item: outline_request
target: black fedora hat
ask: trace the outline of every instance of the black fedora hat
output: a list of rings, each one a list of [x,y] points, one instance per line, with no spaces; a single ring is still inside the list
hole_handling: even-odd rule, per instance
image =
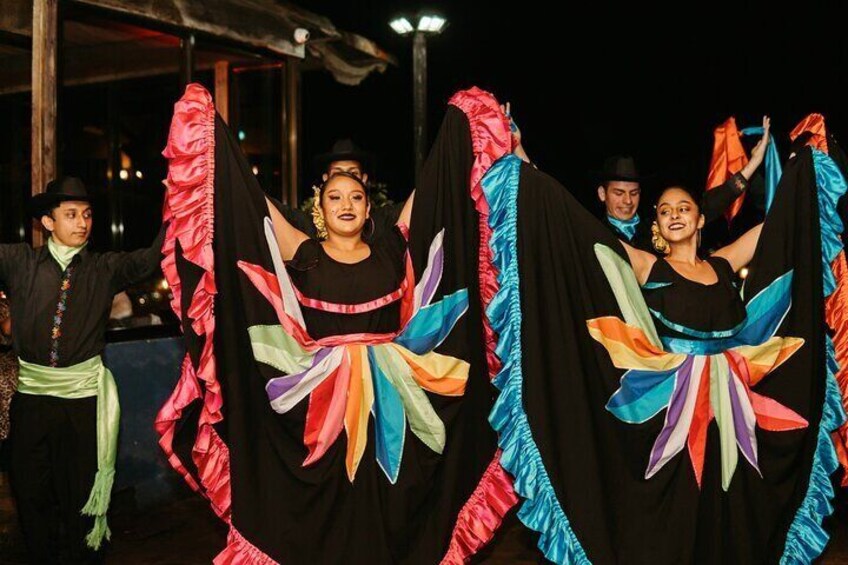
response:
[[[617,155],[608,158],[604,161],[603,168],[598,174],[600,182],[620,181],[631,182],[639,182],[645,179],[639,174],[633,157]]]
[[[368,170],[372,164],[373,158],[372,154],[356,146],[351,139],[346,138],[335,141],[330,151],[317,155],[314,160],[314,165],[317,172],[321,173],[325,172],[330,163],[337,161],[342,161],[346,160],[359,162],[364,170]]]
[[[90,197],[82,180],[76,177],[62,177],[52,180],[47,184],[45,192],[36,195],[31,198],[28,205],[29,212],[35,219],[39,219],[44,215],[48,214],[54,208],[65,201],[80,201],[91,202],[92,198]]]

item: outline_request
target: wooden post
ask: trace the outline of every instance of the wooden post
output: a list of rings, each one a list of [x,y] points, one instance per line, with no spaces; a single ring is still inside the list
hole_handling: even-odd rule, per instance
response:
[[[301,87],[299,61],[289,56],[286,61],[284,68],[285,73],[284,106],[284,128],[283,133],[285,137],[283,145],[285,152],[283,162],[285,169],[284,199],[290,207],[295,208],[299,206],[300,162],[300,145],[299,140],[301,127],[300,100]]]
[[[214,96],[216,109],[225,123],[229,123],[229,61],[217,61],[215,64],[215,91]]]
[[[31,192],[33,196],[43,192],[48,181],[55,179],[57,159],[56,153],[57,71],[59,18],[58,9],[58,0],[33,0],[32,58],[32,83]],[[41,229],[32,229],[32,245],[37,246],[44,244]]]

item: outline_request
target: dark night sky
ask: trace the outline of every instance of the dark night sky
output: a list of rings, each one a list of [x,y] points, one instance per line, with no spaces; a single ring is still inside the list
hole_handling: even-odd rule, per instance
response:
[[[651,12],[641,2],[626,10],[597,4],[581,6],[581,14],[555,18],[548,3],[528,1],[516,3],[510,11],[492,10],[493,3],[475,2],[430,3],[451,22],[444,34],[428,42],[428,92],[429,134],[432,141],[450,94],[475,84],[510,102],[533,161],[579,195],[594,191],[589,177],[606,155],[624,152],[637,156],[642,171],[653,175],[655,186],[672,180],[702,189],[712,143],[712,127],[734,114],[740,127],[759,124],[762,114],[770,113],[779,148],[786,152],[788,131],[809,112],[823,112],[836,135],[848,129],[848,43],[844,38],[844,18],[834,3],[808,3],[803,9],[763,11],[748,3],[737,2],[735,11],[721,13],[679,2],[676,9]],[[396,36],[387,25],[392,16],[406,10],[413,12],[420,4],[413,2],[337,2],[321,0],[300,2],[306,8],[329,17],[340,28],[361,33],[398,57],[400,65],[353,88],[335,84],[326,74],[311,73],[304,81],[305,155],[325,150],[334,138],[348,135],[380,155],[379,177],[389,182],[396,197],[405,195],[412,182],[411,40]],[[557,11],[569,10],[569,4],[560,3]]]

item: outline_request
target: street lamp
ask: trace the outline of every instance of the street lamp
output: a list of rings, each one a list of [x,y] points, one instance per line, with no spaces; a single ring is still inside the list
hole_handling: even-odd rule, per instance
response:
[[[446,19],[436,14],[422,12],[417,15],[415,26],[406,16],[401,16],[392,20],[389,25],[397,33],[402,36],[413,35],[413,105],[415,166],[416,188],[419,183],[419,178],[425,157],[427,136],[426,127],[426,37],[440,34],[447,25]]]

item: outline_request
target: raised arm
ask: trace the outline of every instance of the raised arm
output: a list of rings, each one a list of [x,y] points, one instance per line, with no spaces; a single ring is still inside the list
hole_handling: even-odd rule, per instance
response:
[[[291,260],[302,242],[309,239],[307,235],[290,224],[283,215],[271,201],[266,196],[266,202],[269,214],[273,224],[275,235],[280,252],[284,261]]]
[[[266,198],[282,215],[288,223],[311,238],[318,236],[312,219],[311,213],[306,211],[301,210],[295,207],[291,207],[282,203],[275,198],[266,195]]]
[[[413,191],[405,202],[398,219],[397,224],[400,225],[410,226],[411,217],[414,201],[415,193],[415,189]]]
[[[632,268],[640,285],[643,285],[647,280],[651,270],[658,257],[651,253],[640,250],[621,240],[620,241],[627,253]]]
[[[112,290],[116,293],[125,289],[129,286],[142,281],[150,277],[159,269],[162,258],[162,247],[167,228],[167,223],[163,223],[155,239],[149,247],[129,252],[109,252],[103,254],[102,259],[110,268],[112,275]]]
[[[700,207],[707,223],[720,217],[742,193],[750,187],[750,180],[756,170],[763,162],[769,139],[770,121],[769,116],[763,116],[763,123],[764,134],[752,150],[750,159],[746,165],[741,171],[730,178],[722,185],[711,188],[705,192],[702,198]]]
[[[743,267],[747,265],[752,259],[757,246],[762,229],[763,224],[759,224],[748,231],[732,243],[716,251],[713,255],[726,259],[730,264],[734,272],[738,272]]]
[[[769,140],[770,124],[770,118],[764,115],[762,125],[764,131],[762,136],[751,152],[751,156],[746,166],[740,172],[745,179],[749,180],[758,167],[761,165],[764,159]]]

